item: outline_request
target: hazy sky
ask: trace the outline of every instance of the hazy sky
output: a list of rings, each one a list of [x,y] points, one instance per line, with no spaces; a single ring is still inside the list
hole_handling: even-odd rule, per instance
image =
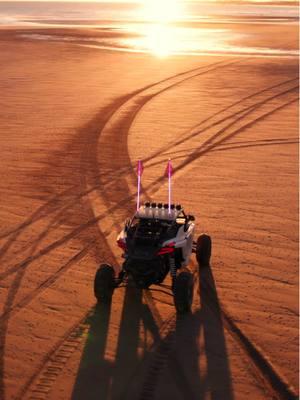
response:
[[[50,2],[48,1],[66,2],[68,1],[73,2],[77,1],[78,2],[114,2],[119,3],[123,2],[128,3],[132,2],[132,3],[136,2],[141,3],[139,2],[144,3],[148,1],[150,2],[152,0],[0,0],[1,1],[9,2],[18,1],[45,1]],[[201,0],[191,0],[194,1],[203,1]],[[186,0],[179,0],[183,2]]]
[[[136,3],[145,2],[142,0],[0,0],[0,2],[16,2],[23,1],[27,2],[30,1],[37,1],[41,2],[45,1],[50,2],[56,1],[55,2],[97,2],[108,2],[123,3],[121,2],[128,3],[133,3],[138,2]],[[191,0],[194,1],[199,1],[197,0]]]
[[[298,5],[298,0],[0,0],[0,4],[2,2],[10,3],[8,2],[32,2],[30,1],[37,2],[77,2],[86,3],[90,2],[101,3],[135,3],[148,4],[152,2],[157,2],[155,3],[162,2],[164,6],[167,1],[173,1],[177,3],[193,2],[197,2],[201,3],[202,2],[206,3],[210,2],[215,3],[223,3],[239,1],[241,4],[252,3],[257,3],[257,4],[261,3],[278,4],[287,5],[291,4]]]

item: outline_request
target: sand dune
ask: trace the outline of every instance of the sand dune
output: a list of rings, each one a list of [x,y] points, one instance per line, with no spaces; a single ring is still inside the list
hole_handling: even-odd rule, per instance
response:
[[[148,55],[98,51],[72,44],[17,40],[10,31],[0,35],[1,69],[1,136],[0,259],[1,305],[0,328],[0,398],[7,399],[226,399],[242,399],[295,398],[298,390],[298,312],[297,301],[298,279],[298,63],[296,59],[237,57],[177,57],[161,60]],[[94,272],[101,261],[111,262],[117,269],[122,259],[114,240],[125,218],[134,211],[136,187],[135,163],[138,158],[144,159],[143,199],[165,200],[168,194],[163,171],[170,156],[174,165],[174,201],[183,203],[186,210],[196,216],[197,232],[207,231],[213,238],[213,256],[211,268],[197,272],[196,264],[192,265],[197,281],[193,314],[177,319],[171,297],[163,291],[139,291],[129,287],[117,290],[110,307],[96,307],[92,289]]]

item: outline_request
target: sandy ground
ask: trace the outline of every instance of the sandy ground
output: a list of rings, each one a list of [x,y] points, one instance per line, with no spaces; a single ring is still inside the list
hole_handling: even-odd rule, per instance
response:
[[[14,39],[13,31],[0,33],[1,182],[0,213],[0,294],[1,302],[0,331],[0,399],[225,399],[249,399],[295,398],[298,390],[298,62],[291,58],[211,57],[181,57],[161,59],[146,55],[106,52],[65,43],[51,43]],[[177,319],[170,295],[156,291],[139,291],[130,287],[117,290],[110,306],[96,307],[92,289],[94,274],[99,263],[107,261],[118,267],[122,259],[114,240],[125,218],[133,212],[136,188],[135,162],[139,158],[144,159],[143,191],[144,199],[167,200],[167,184],[163,173],[169,156],[174,164],[174,201],[183,203],[187,212],[194,213],[197,223],[197,234],[206,231],[213,239],[212,267],[196,272],[195,300],[192,314]]]

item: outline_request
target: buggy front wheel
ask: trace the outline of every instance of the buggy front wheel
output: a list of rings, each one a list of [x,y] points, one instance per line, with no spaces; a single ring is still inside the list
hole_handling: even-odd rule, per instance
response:
[[[174,300],[175,307],[177,312],[181,314],[183,313],[190,312],[191,310],[193,299],[193,294],[194,284],[193,275],[188,271],[179,272],[179,273],[176,277],[173,288]]]
[[[212,243],[211,238],[210,236],[205,234],[201,234],[198,238],[196,246],[196,257],[199,267],[209,267],[210,265],[211,252],[212,248]]]
[[[94,294],[99,304],[100,303],[110,303],[113,293],[115,286],[115,274],[114,270],[112,266],[108,264],[101,264],[96,273],[94,281]]]

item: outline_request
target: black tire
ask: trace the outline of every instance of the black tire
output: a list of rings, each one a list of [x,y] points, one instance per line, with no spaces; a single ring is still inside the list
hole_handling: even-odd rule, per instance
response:
[[[174,282],[173,290],[174,298],[174,302],[176,310],[179,314],[190,312],[191,310],[193,299],[193,294],[194,284],[193,275],[189,271],[179,272]]]
[[[212,247],[212,243],[210,235],[202,234],[198,237],[196,248],[196,257],[199,267],[208,267],[210,266],[210,262]]]
[[[115,286],[115,273],[113,267],[107,264],[101,264],[96,273],[94,281],[94,294],[99,304],[100,303],[110,303],[112,298],[113,293]]]

